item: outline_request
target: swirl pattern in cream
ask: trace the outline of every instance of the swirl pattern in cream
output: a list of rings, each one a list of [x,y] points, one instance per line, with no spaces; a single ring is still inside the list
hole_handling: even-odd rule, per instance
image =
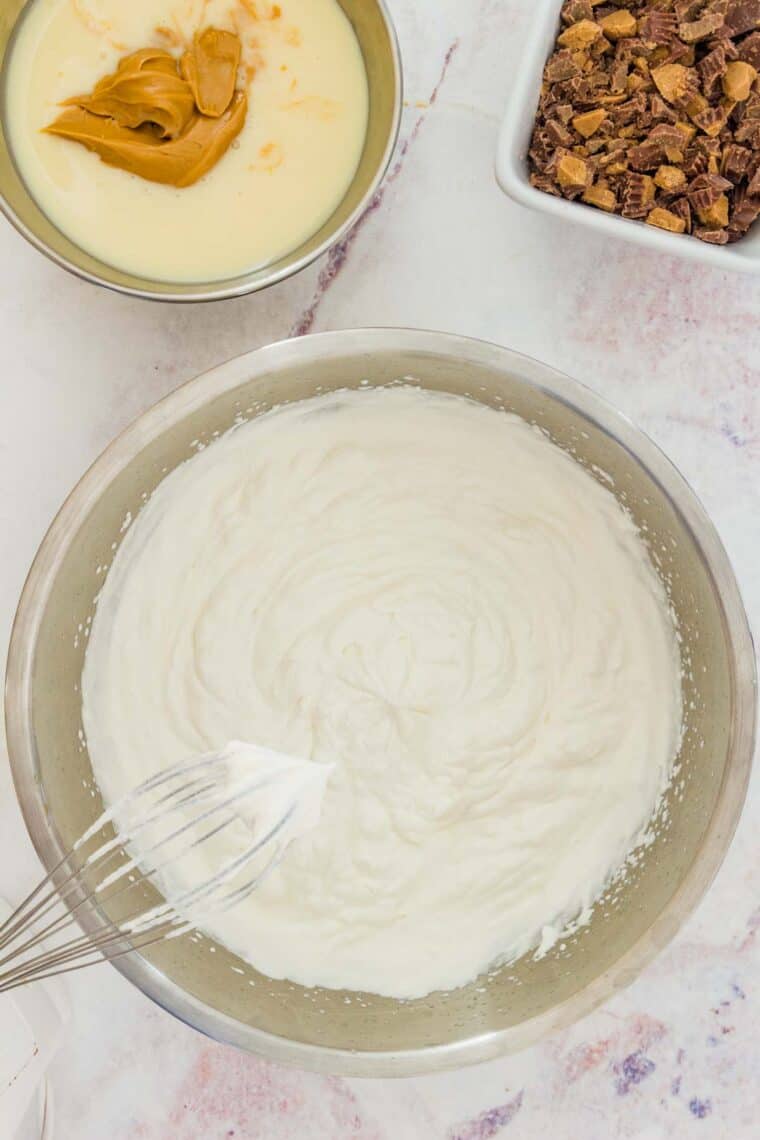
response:
[[[168,476],[132,525],[110,571],[97,608],[83,676],[83,716],[95,773],[108,800],[168,764],[238,738],[335,766],[318,827],[294,843],[279,870],[242,907],[209,921],[208,931],[271,977],[408,998],[466,983],[494,962],[545,944],[591,904],[645,830],[673,766],[681,725],[680,667],[675,631],[664,590],[635,526],[610,492],[540,432],[520,419],[461,398],[400,387],[333,394],[281,408],[234,430]]]

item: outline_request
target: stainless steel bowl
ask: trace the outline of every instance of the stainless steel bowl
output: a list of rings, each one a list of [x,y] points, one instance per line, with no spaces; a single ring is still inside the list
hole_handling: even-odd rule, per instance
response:
[[[51,223],[28,191],[14,165],[4,127],[3,63],[26,5],[26,0],[2,0],[0,7],[0,208],[20,233],[50,259],[80,277],[118,291],[148,299],[168,301],[209,301],[237,296],[263,289],[300,271],[335,244],[347,233],[371,202],[389,164],[397,138],[402,106],[402,81],[401,60],[395,31],[384,0],[338,0],[356,32],[364,58],[369,83],[369,120],[364,149],[354,178],[340,205],[318,231],[297,248],[258,270],[231,279],[202,283],[174,283],[151,280],[123,272],[83,251]]]
[[[185,1021],[216,1038],[304,1068],[367,1075],[419,1073],[477,1061],[530,1044],[551,1030],[567,1025],[629,982],[678,930],[710,883],[727,849],[744,800],[750,770],[755,720],[754,652],[736,581],[714,528],[681,476],[647,437],[590,391],[542,364],[497,346],[438,333],[380,329],[329,333],[276,344],[224,364],[176,391],[139,419],[105,451],[67,500],[39,550],[21,599],[10,648],[6,706],[8,744],[17,791],[33,842],[47,868],[102,810],[86,749],[80,741],[80,678],[86,641],[77,631],[85,627],[103,578],[96,568],[110,563],[127,511],[134,515],[164,474],[192,454],[194,442],[209,440],[239,417],[341,386],[384,385],[408,376],[427,388],[471,395],[484,403],[513,410],[543,428],[596,476],[611,474],[616,493],[641,526],[677,611],[683,643],[686,719],[682,770],[669,795],[665,823],[614,901],[596,909],[592,922],[539,962],[527,957],[457,991],[408,1002],[304,988],[263,978],[220,946],[180,940],[119,962],[117,968],[153,999]],[[97,930],[104,917],[95,913],[86,921]]]

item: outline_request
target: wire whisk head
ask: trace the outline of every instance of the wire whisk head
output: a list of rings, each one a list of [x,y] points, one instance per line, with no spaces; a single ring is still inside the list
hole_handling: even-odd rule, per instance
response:
[[[151,778],[106,810],[0,927],[0,992],[145,948],[160,941],[187,933],[211,916],[239,904],[253,892],[274,869],[291,841],[314,823],[330,768],[233,742],[224,749],[171,767]],[[230,843],[213,846],[216,859],[203,858],[222,835]],[[190,886],[171,887],[174,878],[192,881]],[[96,932],[73,934],[77,923]],[[316,791],[317,800],[302,795],[306,787]],[[175,875],[184,866],[191,874]]]

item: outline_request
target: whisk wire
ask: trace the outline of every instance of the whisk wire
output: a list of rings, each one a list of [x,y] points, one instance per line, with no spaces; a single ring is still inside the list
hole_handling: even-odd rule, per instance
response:
[[[219,777],[226,763],[221,753],[190,761],[152,777],[100,817],[35,887],[0,928],[0,993],[39,980],[78,970],[97,961],[112,960],[190,931],[213,914],[226,911],[250,895],[278,864],[288,844],[282,837],[298,806],[292,802],[261,836],[235,808],[243,799],[274,780],[272,772],[239,783],[221,792]],[[248,827],[251,835],[242,852],[221,860],[221,865],[199,883],[153,905],[145,904],[145,886],[155,884],[170,868],[235,824]],[[82,932],[66,939],[64,932],[90,910],[97,910],[103,927],[93,934]],[[123,823],[124,832],[101,841],[88,855],[85,849],[109,824]],[[117,902],[121,908],[133,891],[139,902],[125,907],[128,916],[115,920],[103,912]],[[124,852],[124,843],[133,843],[136,836],[149,839],[138,857]],[[267,851],[265,861],[241,884],[241,875]],[[170,826],[168,834],[154,835],[160,825]],[[53,938],[64,938],[53,947],[44,947]]]

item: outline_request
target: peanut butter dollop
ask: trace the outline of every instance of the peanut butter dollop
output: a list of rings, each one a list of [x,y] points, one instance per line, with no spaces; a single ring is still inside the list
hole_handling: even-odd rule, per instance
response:
[[[185,53],[180,64],[169,52],[153,48],[145,48],[122,59],[115,73],[100,80],[91,94],[67,99],[63,113],[45,129],[49,133],[77,142],[98,154],[102,161],[152,181],[183,188],[194,184],[217,163],[244,126],[248,106],[245,92],[235,90],[240,54],[240,39],[232,33],[211,28],[196,36],[192,47]]]
[[[191,87],[196,106],[202,114],[216,118],[222,115],[230,103],[234,93],[236,78],[241,56],[241,43],[238,35],[211,27],[195,36],[193,47],[183,55],[181,63],[182,74]]]

